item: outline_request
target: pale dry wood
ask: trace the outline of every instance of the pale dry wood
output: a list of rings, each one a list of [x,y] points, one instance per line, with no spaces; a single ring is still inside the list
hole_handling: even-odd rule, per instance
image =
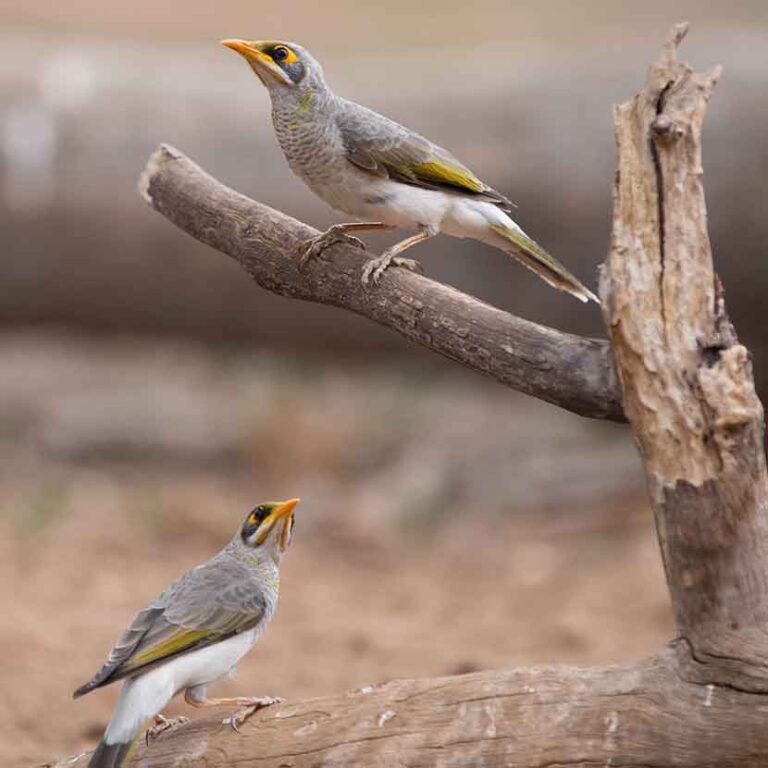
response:
[[[768,765],[767,665],[768,543],[762,409],[754,391],[749,358],[726,317],[722,293],[712,267],[701,174],[701,123],[718,72],[699,75],[677,61],[676,50],[686,28],[677,27],[639,96],[615,110],[619,166],[615,190],[613,243],[600,286],[627,412],[643,458],[680,637],[655,657],[631,666],[584,669],[558,667],[485,672],[452,678],[397,681],[365,690],[281,706],[258,714],[238,737],[212,717],[182,726],[140,750],[136,764],[142,768],[239,765],[248,768],[302,768],[312,766],[419,766],[553,768],[562,766],[748,768]],[[85,766],[87,756],[60,765]]]
[[[765,697],[679,679],[677,653],[686,654],[686,649],[672,647],[657,657],[635,665],[600,668],[549,667],[484,672],[444,678],[395,681],[323,698],[281,704],[256,714],[236,735],[214,715],[181,725],[140,747],[133,768],[225,768],[232,765],[242,768],[430,768],[435,766],[479,768],[562,768],[569,766],[624,768],[740,768],[757,765],[756,756],[768,754],[768,729],[743,727],[754,722]],[[55,768],[86,768],[88,755],[69,764],[59,763]]]
[[[763,411],[754,389],[749,353],[738,341],[726,314],[722,292],[714,272],[707,228],[701,153],[701,130],[706,106],[720,72],[697,73],[677,60],[676,49],[687,28],[677,27],[659,60],[651,69],[645,89],[633,99],[615,109],[619,165],[616,184],[613,240],[603,282],[605,312],[623,391],[625,407],[642,455],[678,628],[691,645],[694,658],[709,668],[698,673],[749,689],[765,690],[768,685],[768,487],[763,446]]]
[[[237,260],[261,287],[284,296],[346,308],[399,332],[408,339],[489,376],[517,390],[587,417],[624,421],[608,343],[561,332],[525,320],[488,305],[453,288],[402,269],[388,269],[377,287],[366,288],[360,283],[362,265],[371,256],[349,245],[337,245],[325,252],[330,260],[317,259],[302,273],[298,268],[304,242],[319,233],[309,226],[267,206],[244,197],[215,180],[177,150],[164,144],[152,155],[140,182],[140,191],[149,204],[189,234]]]

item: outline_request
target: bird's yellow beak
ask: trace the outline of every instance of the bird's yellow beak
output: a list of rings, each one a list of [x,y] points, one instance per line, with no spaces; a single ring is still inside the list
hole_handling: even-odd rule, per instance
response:
[[[279,504],[272,512],[272,516],[277,520],[290,515],[295,507],[300,503],[300,498],[292,498]]]
[[[291,521],[293,510],[300,502],[300,498],[293,498],[286,501],[278,503],[260,526],[260,532],[255,543],[261,545],[278,522],[283,520],[282,528],[279,535],[281,549],[284,550],[287,545],[291,527]]]
[[[259,41],[247,41],[239,39],[225,39],[220,41],[222,45],[233,50],[243,56],[248,62],[266,86],[262,73],[268,73],[279,82],[284,83],[290,82],[288,77],[269,55],[265,53],[261,50]]]
[[[278,507],[274,511],[276,522],[281,519],[285,519],[280,532],[280,547],[283,552],[287,548],[293,523],[292,517],[294,508],[299,504],[300,498],[294,498],[284,502]]]
[[[235,51],[250,60],[263,61],[272,61],[270,57],[254,46],[254,43],[239,39],[225,39],[220,41],[222,45]]]

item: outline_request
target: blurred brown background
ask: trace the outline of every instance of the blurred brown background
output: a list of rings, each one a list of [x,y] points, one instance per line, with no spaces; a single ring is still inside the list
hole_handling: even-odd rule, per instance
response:
[[[6,0],[0,7],[0,586],[4,609],[0,615],[0,750],[4,765],[26,765],[93,746],[109,714],[116,687],[72,703],[69,693],[95,670],[123,625],[168,582],[221,547],[253,504],[266,498],[302,496],[295,546],[285,563],[281,610],[269,632],[224,690],[305,697],[391,678],[545,662],[598,663],[636,659],[659,645],[672,631],[660,564],[633,446],[625,427],[588,422],[527,399],[412,347],[391,333],[338,310],[283,300],[259,290],[236,266],[175,230],[138,199],[135,179],[159,141],[175,144],[228,185],[321,227],[338,219],[291,176],[272,137],[267,95],[243,63],[216,43],[222,37],[294,39],[316,53],[335,89],[430,135],[517,202],[519,223],[591,284],[608,244],[614,155],[609,107],[634,92],[669,25],[684,18],[694,24],[683,54],[699,67],[722,63],[726,70],[707,119],[704,161],[713,244],[733,320],[754,355],[761,389],[768,387],[768,333],[761,295],[768,270],[763,254],[768,233],[768,6],[763,2],[493,2],[356,3],[146,2],[124,4]],[[578,332],[602,335],[599,313],[550,290],[501,254],[474,243],[440,238],[418,250],[428,274],[531,319]]]

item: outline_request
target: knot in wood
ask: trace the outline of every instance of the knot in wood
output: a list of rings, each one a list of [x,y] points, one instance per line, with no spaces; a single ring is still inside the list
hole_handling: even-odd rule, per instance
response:
[[[681,137],[684,133],[684,129],[675,121],[665,114],[659,114],[653,121],[651,125],[651,130],[656,138],[664,142],[671,142]]]

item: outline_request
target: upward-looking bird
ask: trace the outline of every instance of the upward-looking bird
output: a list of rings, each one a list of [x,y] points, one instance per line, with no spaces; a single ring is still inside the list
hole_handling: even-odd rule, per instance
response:
[[[258,640],[274,613],[278,598],[280,558],[290,543],[294,523],[293,510],[300,500],[292,499],[284,502],[269,502],[258,505],[248,516],[233,539],[213,558],[183,575],[137,615],[110,652],[106,661],[91,681],[74,691],[75,698],[120,679],[125,681],[111,720],[89,763],[89,768],[118,768],[128,761],[138,734],[148,719],[155,718],[177,692],[185,691],[185,700],[194,707],[237,706],[246,708],[224,721],[235,727],[257,709],[280,701],[272,697],[207,698],[207,689],[210,684],[232,672],[238,662]]]
[[[417,269],[418,262],[399,256],[407,249],[442,232],[451,236],[476,239],[507,252],[554,287],[585,301],[598,298],[521,229],[509,216],[513,206],[509,199],[486,184],[446,150],[413,131],[365,107],[337,96],[326,83],[320,66],[307,50],[295,43],[230,39],[221,42],[242,55],[270,92],[273,122],[279,143],[292,170],[327,204],[363,221],[334,225],[326,233],[308,242],[302,264],[336,242],[350,242],[364,248],[362,242],[347,233],[401,227],[416,228],[418,232],[389,248],[379,258],[368,261],[363,270],[363,283],[375,282],[390,264]]]

